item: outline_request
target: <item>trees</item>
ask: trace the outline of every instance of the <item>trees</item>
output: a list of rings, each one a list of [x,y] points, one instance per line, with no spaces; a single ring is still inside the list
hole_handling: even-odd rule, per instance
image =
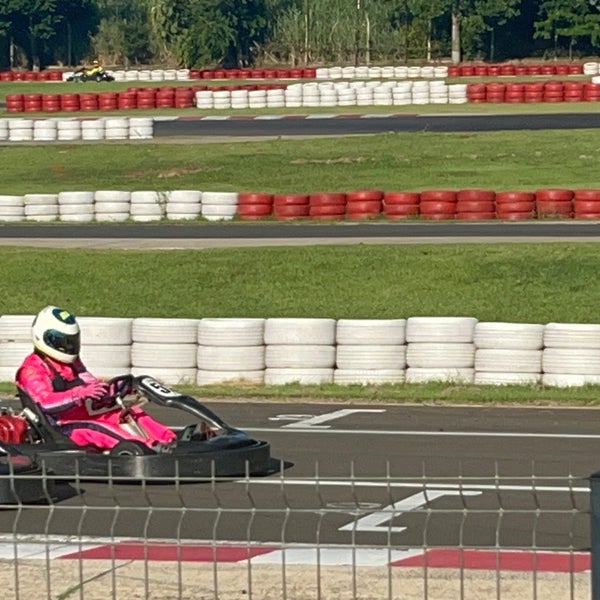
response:
[[[540,18],[535,25],[535,38],[552,39],[554,56],[559,55],[559,42],[561,37],[568,39],[568,56],[572,59],[574,46],[583,38],[588,38],[593,47],[600,39],[600,2],[593,0],[542,0],[539,7],[539,14]]]

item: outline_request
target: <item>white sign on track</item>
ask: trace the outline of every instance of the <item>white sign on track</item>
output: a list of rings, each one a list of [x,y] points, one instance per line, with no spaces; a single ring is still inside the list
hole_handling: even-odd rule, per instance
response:
[[[428,490],[425,492],[419,492],[390,505],[379,511],[373,512],[338,529],[342,531],[378,532],[383,533],[393,532],[398,533],[407,529],[407,527],[392,526],[386,524],[408,512],[412,511],[429,504],[433,501],[444,496],[474,496],[481,495],[483,492],[476,490]]]
[[[328,429],[332,426],[322,424],[354,414],[361,413],[383,413],[386,409],[342,409],[320,415],[311,415],[283,414],[272,417],[268,420],[275,421],[293,421],[289,424],[282,427],[284,428],[294,428]]]

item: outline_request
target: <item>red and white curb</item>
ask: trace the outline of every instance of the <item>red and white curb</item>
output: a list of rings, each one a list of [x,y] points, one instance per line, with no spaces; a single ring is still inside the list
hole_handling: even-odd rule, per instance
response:
[[[288,547],[265,544],[216,543],[192,541],[85,538],[81,540],[33,539],[9,541],[5,539],[0,541],[0,560],[54,560],[58,559],[85,560],[125,560],[212,563],[249,563],[259,565],[316,565],[327,566],[441,568],[468,570],[484,570],[524,572],[575,573],[589,571],[591,567],[591,556],[587,552],[513,550],[507,549],[452,549],[440,548],[396,550],[384,548],[359,548],[348,546],[326,546],[296,545]]]
[[[316,113],[312,114],[250,115],[216,115],[194,116],[160,116],[154,117],[154,121],[234,121],[279,120],[311,120],[332,119],[336,120],[347,119],[385,119],[405,117],[413,117],[420,116],[416,114],[400,113],[360,113],[356,114],[346,113]]]

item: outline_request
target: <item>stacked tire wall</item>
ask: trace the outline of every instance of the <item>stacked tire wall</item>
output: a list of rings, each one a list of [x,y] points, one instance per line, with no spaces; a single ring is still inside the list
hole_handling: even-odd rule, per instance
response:
[[[346,192],[332,192],[273,194],[258,192],[203,192],[198,190],[148,191],[103,190],[91,191],[66,191],[55,194],[0,195],[0,222],[39,221],[51,221],[55,220],[77,222],[102,221],[128,221],[194,220],[200,218],[211,221],[274,219],[278,221],[310,220],[315,221],[369,220],[376,219],[398,220],[415,219],[430,221],[487,221],[491,220],[518,221],[537,219],[544,220],[600,220],[600,189],[556,189],[529,191],[509,191],[497,192],[483,189],[441,190],[424,190],[420,192],[357,190]]]
[[[481,322],[472,317],[415,317],[391,319],[268,318],[215,318],[185,319],[79,317],[82,334],[82,360],[96,376],[107,378],[126,373],[151,375],[169,385],[186,384],[206,385],[230,382],[275,385],[294,383],[307,384],[371,385],[441,381],[471,384],[573,386],[600,383],[600,324],[549,323],[545,325],[503,322]],[[16,370],[26,355],[32,351],[30,331],[34,315],[1,315],[0,320],[0,381],[13,381]]]

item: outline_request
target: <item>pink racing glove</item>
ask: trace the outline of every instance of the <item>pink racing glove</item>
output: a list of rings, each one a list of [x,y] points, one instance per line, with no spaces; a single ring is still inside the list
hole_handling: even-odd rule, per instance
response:
[[[73,389],[73,400],[82,400],[86,398],[99,399],[104,398],[108,393],[108,387],[106,383],[98,381],[95,381]]]

